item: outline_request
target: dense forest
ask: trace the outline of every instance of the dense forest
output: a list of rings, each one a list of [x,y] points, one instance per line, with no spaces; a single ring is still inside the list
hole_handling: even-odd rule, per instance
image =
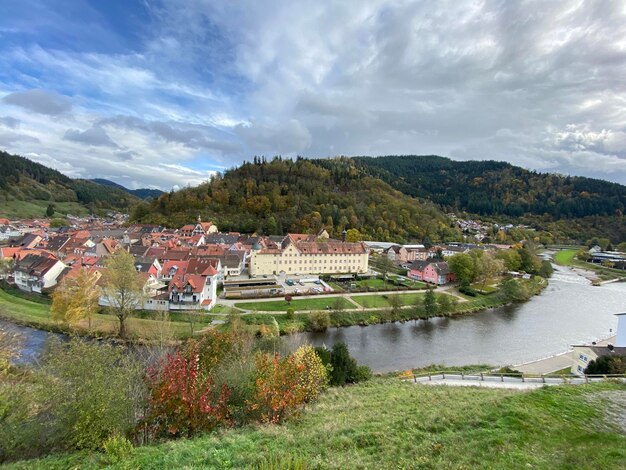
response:
[[[537,173],[504,162],[488,161],[456,161],[436,156],[389,156],[385,157],[356,157],[352,159],[358,168],[372,176],[381,179],[407,195],[428,199],[440,205],[444,210],[458,212],[462,211],[488,217],[507,217],[511,219],[529,223],[541,229],[557,232],[567,238],[583,238],[587,236],[608,236],[615,241],[626,240],[626,228],[623,216],[626,206],[626,186],[597,179]]]
[[[124,186],[109,180],[100,178],[95,178],[90,180],[91,181],[104,186],[108,186],[119,189],[141,199],[151,199],[156,198],[162,194],[163,194],[163,191],[157,189],[145,188],[141,188],[132,190],[125,187]]]
[[[128,209],[137,202],[137,198],[124,191],[87,180],[70,178],[57,171],[23,157],[0,151],[0,202],[7,204],[11,202],[47,201],[51,204],[65,202],[74,202],[80,204],[92,212],[102,209]]]
[[[222,231],[256,232],[266,234],[282,234],[288,231],[315,233],[325,227],[333,237],[339,237],[344,229],[356,229],[364,239],[372,239],[403,242],[411,240],[422,240],[426,234],[434,241],[458,240],[460,233],[434,204],[409,197],[393,189],[387,184],[360,171],[350,159],[308,160],[299,158],[295,161],[278,157],[270,161],[255,157],[254,161],[228,171],[197,187],[164,194],[149,204],[140,204],[130,217],[135,220],[177,227],[194,221],[199,214],[205,220],[212,220]]]

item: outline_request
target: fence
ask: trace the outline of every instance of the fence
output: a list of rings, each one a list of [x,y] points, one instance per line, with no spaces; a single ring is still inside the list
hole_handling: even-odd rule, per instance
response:
[[[526,383],[561,384],[579,384],[603,381],[609,379],[621,380],[626,383],[626,374],[599,374],[576,376],[571,376],[555,374],[544,374],[508,373],[478,372],[450,371],[442,371],[440,372],[420,374],[406,374],[399,377],[404,381],[410,380],[417,384],[420,383],[444,380],[479,381],[490,381]]]

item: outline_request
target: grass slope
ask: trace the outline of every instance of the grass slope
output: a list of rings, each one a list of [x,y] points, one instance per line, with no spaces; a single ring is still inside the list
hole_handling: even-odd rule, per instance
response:
[[[128,459],[113,467],[150,469],[173,468],[308,468],[312,469],[379,468],[486,468],[509,469],[530,468],[551,469],[622,468],[626,454],[626,437],[604,418],[603,394],[626,393],[625,386],[612,384],[550,387],[526,393],[495,389],[415,386],[390,378],[378,378],[357,386],[331,389],[314,405],[305,410],[299,418],[280,426],[252,427],[222,432],[190,440],[183,440],[135,449]],[[78,453],[8,466],[16,469],[33,468],[37,469],[100,468],[107,464],[106,455]]]

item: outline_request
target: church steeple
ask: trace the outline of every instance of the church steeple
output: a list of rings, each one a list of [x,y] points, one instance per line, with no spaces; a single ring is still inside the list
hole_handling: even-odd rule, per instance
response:
[[[197,223],[200,224],[201,222],[201,217],[199,214],[197,218]]]

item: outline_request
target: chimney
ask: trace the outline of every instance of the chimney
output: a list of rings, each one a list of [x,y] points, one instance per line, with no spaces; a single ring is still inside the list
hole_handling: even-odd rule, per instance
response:
[[[618,322],[616,335],[614,345],[616,347],[626,347],[626,313],[620,313],[615,315],[618,317]]]

